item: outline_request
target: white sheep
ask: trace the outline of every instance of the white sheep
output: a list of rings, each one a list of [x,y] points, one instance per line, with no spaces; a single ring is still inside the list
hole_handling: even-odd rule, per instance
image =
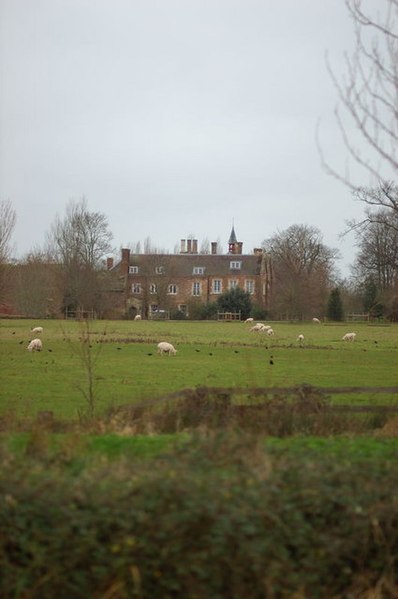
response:
[[[141,315],[137,314],[134,318],[135,321],[141,320],[142,316],[141,318]]]
[[[41,339],[38,338],[32,339],[27,347],[28,351],[32,352],[33,351],[41,351],[42,349],[42,343]]]
[[[262,329],[260,330],[263,332],[267,332],[270,328],[271,330],[271,326],[269,325],[263,325]]]
[[[297,340],[300,344],[301,343],[304,341],[304,336],[303,334],[299,334],[297,338]]]
[[[170,356],[171,355],[175,355],[177,352],[173,345],[167,342],[161,342],[157,345],[158,351],[162,356],[165,352],[166,353]]]
[[[31,332],[38,334],[43,332],[43,327],[39,326],[37,327],[35,327],[31,329]]]
[[[351,333],[346,333],[342,338],[342,340],[347,341],[354,341],[356,336],[356,333],[354,332],[349,332]]]
[[[261,331],[263,330],[265,325],[261,323],[257,323],[249,329],[251,330],[249,331]]]
[[[251,317],[247,318],[244,322],[246,323],[250,323],[254,321],[255,320]]]
[[[312,317],[312,322],[317,324],[321,324],[321,321],[319,319],[314,317],[313,319]]]
[[[267,335],[272,336],[274,335],[274,330],[271,328],[270,328],[266,331]]]

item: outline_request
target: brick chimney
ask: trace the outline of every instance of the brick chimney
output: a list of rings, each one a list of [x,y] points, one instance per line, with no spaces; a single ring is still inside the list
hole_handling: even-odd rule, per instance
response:
[[[106,266],[107,270],[111,270],[113,267],[114,263],[114,259],[112,257],[108,257],[106,261]]]
[[[193,240],[189,239],[187,241],[187,253],[190,254],[192,253],[192,241]]]
[[[180,253],[182,254],[186,253],[186,241],[185,239],[181,239],[180,246]]]
[[[242,251],[243,246],[243,242],[237,242],[237,254],[242,254],[243,250]]]
[[[211,253],[212,255],[216,255],[217,253],[217,242],[211,242]]]
[[[197,254],[198,252],[198,241],[197,239],[193,239],[192,242],[192,252],[193,254]]]
[[[121,274],[126,275],[128,275],[130,258],[130,249],[126,248],[122,248],[121,253]]]

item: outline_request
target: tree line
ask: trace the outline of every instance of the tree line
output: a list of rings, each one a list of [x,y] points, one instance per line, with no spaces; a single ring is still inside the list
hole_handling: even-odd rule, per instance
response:
[[[385,317],[396,321],[398,314],[398,188],[391,185],[387,192],[397,205],[389,207],[378,205],[374,211],[366,211],[366,220],[353,226],[357,240],[358,252],[348,279],[342,279],[339,275],[337,265],[340,254],[338,250],[327,246],[319,229],[305,224],[296,224],[278,232],[263,241],[262,248],[271,257],[272,271],[271,296],[268,317],[291,320],[325,316],[338,320],[344,318],[344,312],[368,312],[374,317]],[[108,293],[119,284],[118,277],[106,270],[106,256],[113,251],[112,242],[113,238],[106,215],[89,209],[86,199],[68,203],[64,217],[57,216],[47,235],[43,248],[35,248],[19,261],[12,260],[11,242],[17,214],[9,201],[0,202],[0,304],[4,307],[11,304],[18,313],[34,317],[56,317],[66,312],[91,311],[106,316],[112,313],[112,295]],[[243,309],[245,316],[252,312],[259,317],[265,316],[259,308],[250,304],[249,298],[239,295],[235,296],[236,309]],[[211,317],[216,313],[216,307],[192,306],[192,317]],[[361,190],[364,203],[368,201],[376,202],[381,190],[370,188]],[[232,310],[231,297],[221,297],[218,308]]]

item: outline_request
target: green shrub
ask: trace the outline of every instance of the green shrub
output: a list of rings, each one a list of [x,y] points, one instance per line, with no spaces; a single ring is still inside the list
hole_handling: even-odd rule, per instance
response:
[[[0,482],[0,596],[5,598],[70,599],[91,597],[201,599],[256,599],[297,597],[334,598],[367,596],[396,597],[398,581],[395,559],[398,549],[398,465],[396,460],[385,461],[369,458],[352,463],[312,452],[309,456],[266,452],[254,437],[218,434],[195,439],[151,463],[151,469],[134,460],[88,464],[80,474],[68,475],[55,458],[49,462],[42,450],[33,458],[26,456],[21,462],[2,454]]]

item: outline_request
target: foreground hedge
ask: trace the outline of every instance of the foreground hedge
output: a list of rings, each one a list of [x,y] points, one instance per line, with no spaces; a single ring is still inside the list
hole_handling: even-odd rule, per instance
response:
[[[393,460],[383,462],[369,458],[351,463],[322,456],[309,458],[265,452],[252,438],[219,435],[186,444],[182,448],[149,463],[101,460],[96,464],[87,464],[78,474],[71,469],[68,455],[50,456],[39,447],[22,461],[3,452],[0,479],[0,594],[2,598],[44,599],[105,598],[176,599],[350,598],[367,596],[365,591],[374,590],[372,597],[398,597],[398,463]]]

